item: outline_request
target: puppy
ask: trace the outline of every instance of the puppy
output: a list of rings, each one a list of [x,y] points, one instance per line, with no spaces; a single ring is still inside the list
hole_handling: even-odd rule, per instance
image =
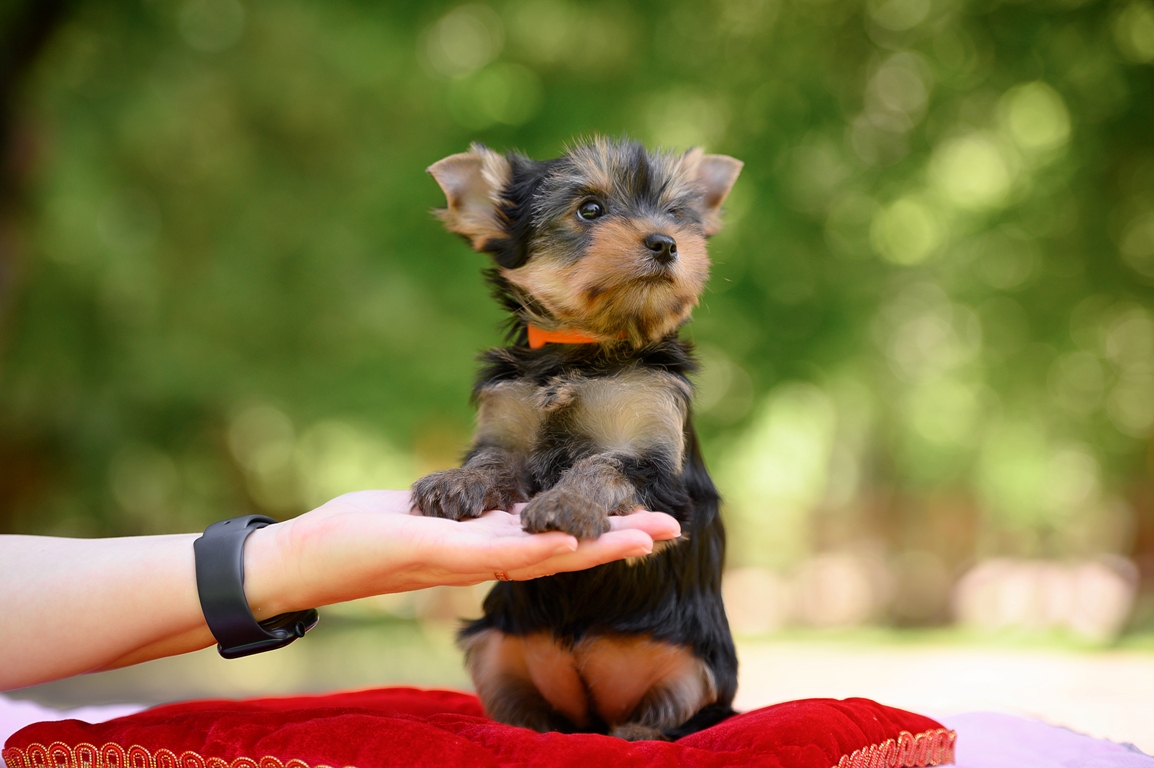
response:
[[[463,628],[460,638],[477,692],[491,718],[540,731],[607,733],[632,740],[674,738],[706,727],[733,713],[737,661],[719,589],[725,545],[717,492],[704,466],[690,417],[692,350],[676,335],[697,305],[708,275],[706,240],[721,227],[720,209],[743,165],[733,158],[692,150],[684,154],[650,152],[636,142],[597,139],[571,147],[560,159],[538,162],[514,152],[499,154],[477,144],[428,168],[448,200],[438,214],[447,228],[493,259],[495,267],[486,274],[498,300],[511,313],[509,346],[488,351],[473,396],[478,412],[476,435],[463,467],[425,476],[413,485],[414,510],[458,520],[527,501],[520,518],[527,532],[557,530],[592,539],[609,530],[609,518],[641,508],[664,511],[678,519],[684,535],[645,558],[523,582],[498,582],[484,601],[484,616]]]

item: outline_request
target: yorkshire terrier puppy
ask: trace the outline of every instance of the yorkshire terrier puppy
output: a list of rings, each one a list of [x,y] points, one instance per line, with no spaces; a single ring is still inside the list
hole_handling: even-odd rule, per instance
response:
[[[677,334],[698,303],[709,272],[705,240],[721,228],[720,210],[743,164],[725,155],[650,153],[638,143],[598,139],[574,146],[558,159],[537,162],[515,152],[499,154],[477,144],[428,168],[448,200],[438,214],[447,228],[493,259],[496,267],[486,274],[498,299],[511,314],[510,346],[487,351],[473,395],[478,411],[477,433],[463,466],[425,476],[413,485],[414,507],[429,515],[460,520],[527,501],[520,518],[527,532],[557,530],[592,539],[609,530],[609,518],[642,508],[667,512],[680,521],[683,535],[644,558],[525,582],[498,582],[484,601],[484,616],[461,630],[469,670],[486,711],[497,721],[542,731],[606,733],[633,740],[678,738],[732,715],[737,662],[720,591],[725,542],[716,490],[704,466],[691,418],[692,349]]]

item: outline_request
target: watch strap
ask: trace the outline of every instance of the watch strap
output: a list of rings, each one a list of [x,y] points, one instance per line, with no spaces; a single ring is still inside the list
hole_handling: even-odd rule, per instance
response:
[[[193,544],[198,595],[206,622],[218,644],[218,651],[223,658],[237,658],[283,647],[302,636],[317,623],[319,614],[313,609],[278,615],[258,623],[250,610],[243,588],[244,574],[243,545],[253,531],[275,523],[274,519],[260,515],[247,515],[211,524]]]

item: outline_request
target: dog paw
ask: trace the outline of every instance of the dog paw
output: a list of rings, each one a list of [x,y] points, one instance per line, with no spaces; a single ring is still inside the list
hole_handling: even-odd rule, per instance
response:
[[[596,501],[575,490],[560,485],[538,494],[521,512],[522,527],[526,531],[532,533],[554,530],[565,532],[581,539],[595,539],[609,530],[610,525],[607,513]]]
[[[457,520],[477,517],[487,510],[496,509],[511,511],[515,503],[523,500],[520,490],[510,485],[499,482],[491,471],[466,467],[460,467],[430,474],[416,481],[412,486],[413,508],[418,509],[426,516],[447,518]]]

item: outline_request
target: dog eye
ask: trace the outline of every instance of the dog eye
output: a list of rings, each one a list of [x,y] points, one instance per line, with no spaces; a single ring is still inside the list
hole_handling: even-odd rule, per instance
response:
[[[577,215],[583,220],[590,221],[600,217],[604,214],[604,208],[600,203],[594,200],[589,200],[581,204],[577,211]]]
[[[679,207],[673,207],[666,212],[672,217],[676,219],[682,219],[684,215],[684,209]]]

